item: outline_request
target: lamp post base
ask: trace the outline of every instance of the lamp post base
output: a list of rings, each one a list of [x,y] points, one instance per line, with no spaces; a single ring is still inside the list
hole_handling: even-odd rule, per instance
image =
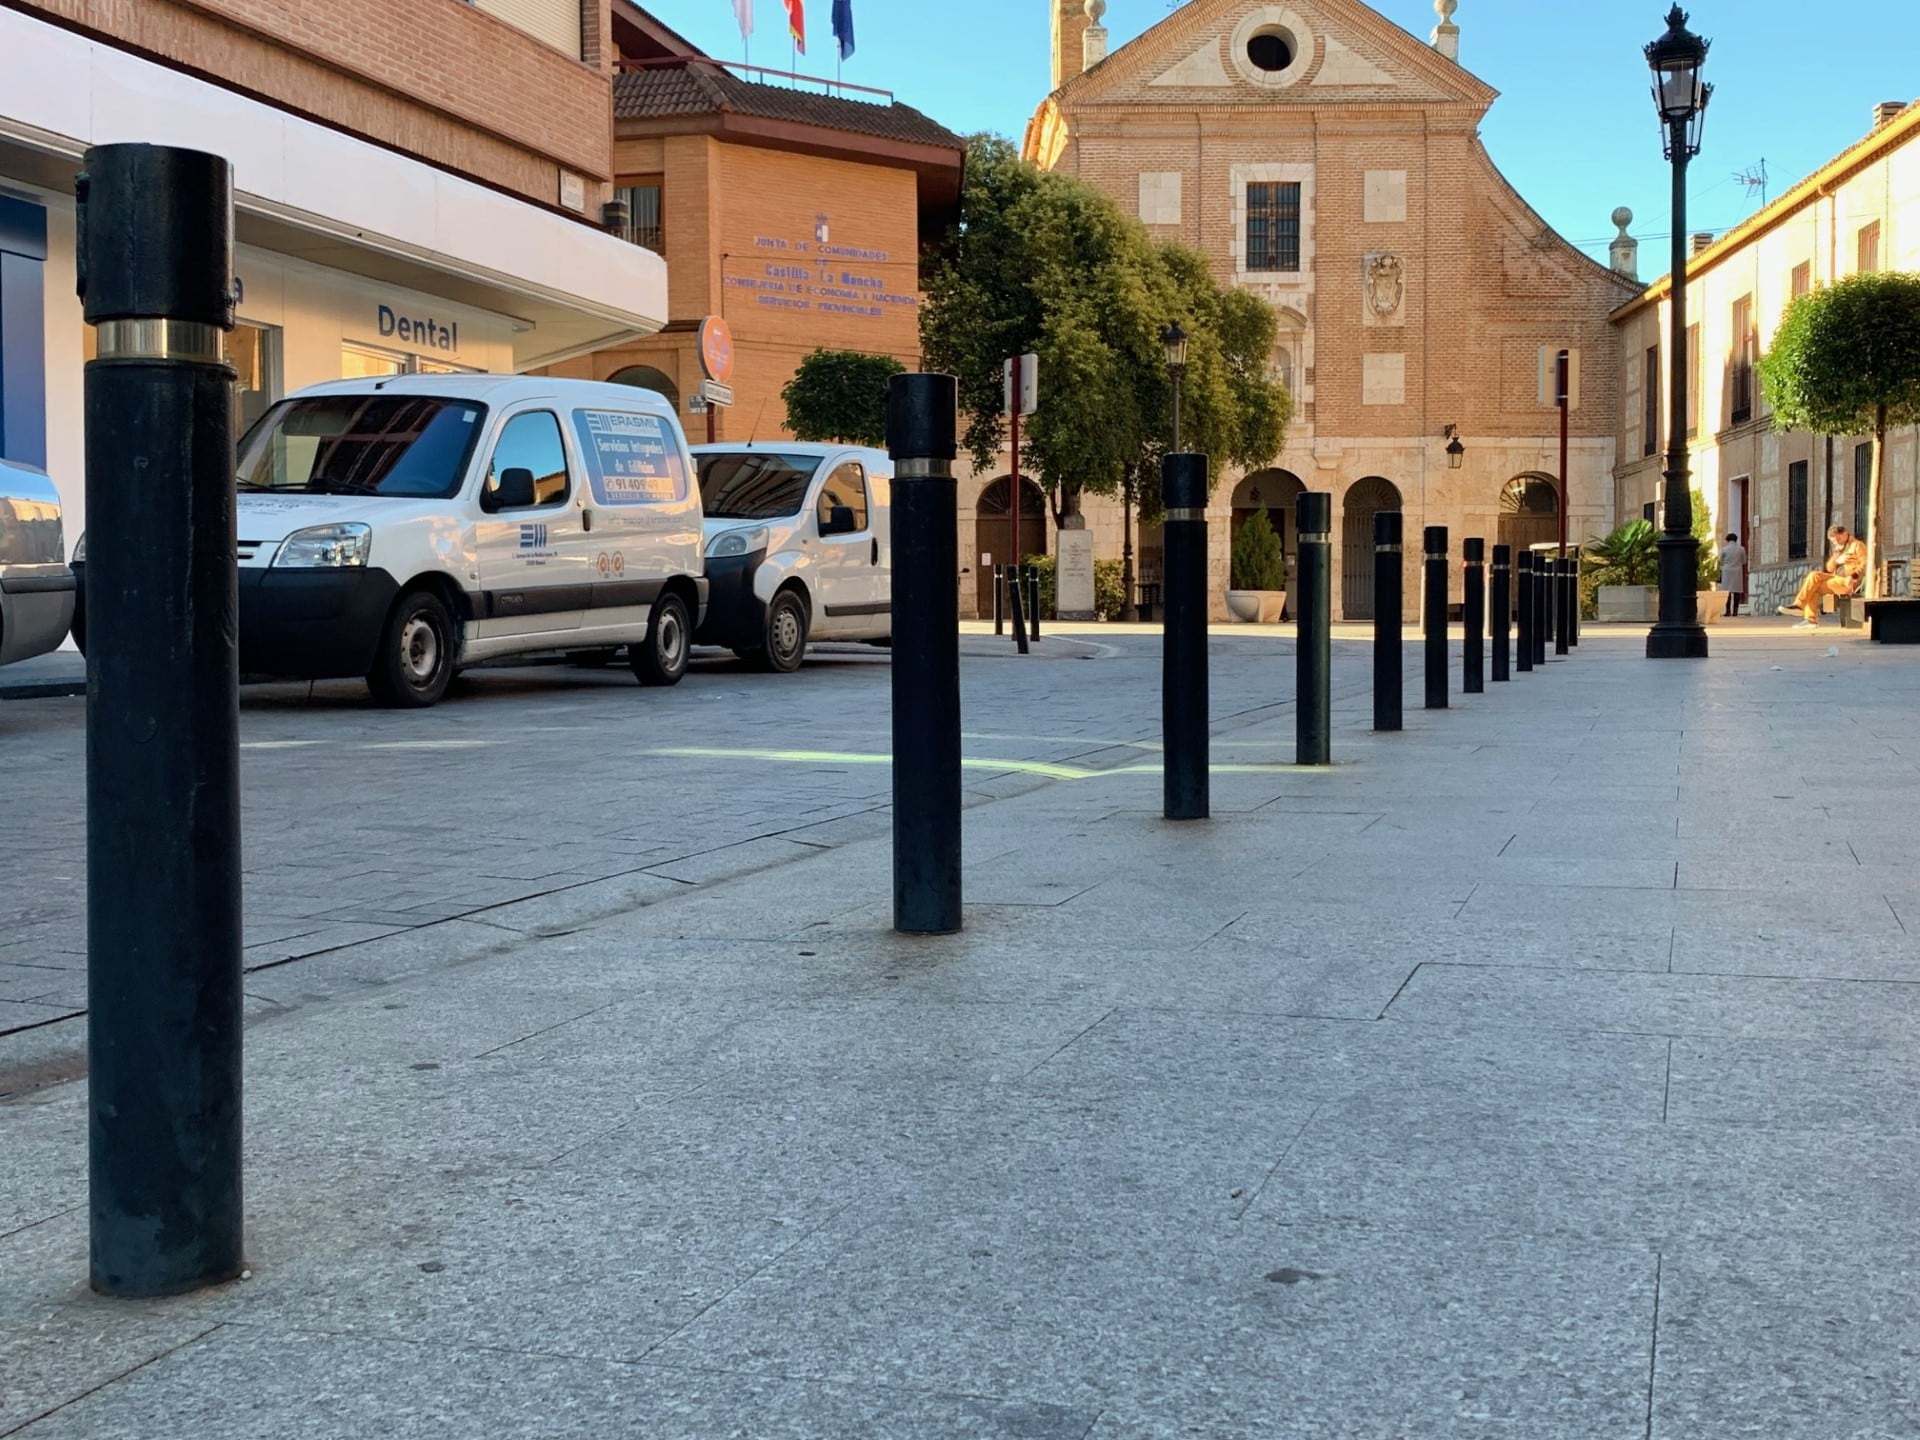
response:
[[[1708,637],[1704,626],[1697,623],[1668,625],[1658,621],[1649,632],[1646,651],[1647,658],[1675,659],[1709,659]]]
[[[1708,637],[1698,617],[1697,567],[1699,544],[1690,533],[1668,533],[1659,540],[1659,618],[1648,634],[1646,658],[1673,659],[1709,658]]]

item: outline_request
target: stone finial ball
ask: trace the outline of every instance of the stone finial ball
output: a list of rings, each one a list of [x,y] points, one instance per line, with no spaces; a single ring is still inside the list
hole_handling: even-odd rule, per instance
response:
[[[1618,229],[1624,232],[1634,219],[1633,212],[1625,206],[1617,207],[1612,213],[1611,219]]]
[[[1434,0],[1434,9],[1443,23],[1450,23],[1457,8],[1458,0]]]
[[[1092,25],[1100,25],[1107,7],[1108,0],[1084,0],[1084,10]]]

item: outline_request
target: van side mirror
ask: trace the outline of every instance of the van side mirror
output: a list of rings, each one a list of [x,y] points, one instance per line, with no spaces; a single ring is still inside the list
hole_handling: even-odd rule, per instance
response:
[[[850,506],[837,504],[831,506],[826,517],[820,526],[820,533],[824,536],[831,535],[850,534],[856,531],[855,515]]]
[[[481,509],[487,513],[532,507],[536,502],[534,473],[526,467],[511,467],[500,471],[481,492]]]

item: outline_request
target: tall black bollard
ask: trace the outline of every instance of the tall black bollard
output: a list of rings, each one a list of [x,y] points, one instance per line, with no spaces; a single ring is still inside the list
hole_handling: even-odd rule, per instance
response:
[[[1516,671],[1527,672],[1533,668],[1535,599],[1534,594],[1534,555],[1529,549],[1521,548],[1515,557],[1516,571],[1516,612],[1517,618]]]
[[[1425,637],[1425,709],[1448,708],[1448,650],[1447,627],[1448,579],[1448,532],[1446,527],[1428,525],[1424,532],[1424,571],[1423,622]]]
[[[1162,460],[1163,542],[1163,738],[1164,816],[1170,820],[1204,819],[1210,815],[1209,775],[1207,617],[1207,540],[1208,458],[1203,454],[1169,454]]]
[[[961,814],[961,717],[958,646],[957,559],[957,492],[951,464],[957,452],[957,381],[948,374],[893,375],[888,387],[887,442],[896,467],[891,501],[895,562],[892,575],[893,648],[892,689],[894,892],[895,929],[910,934],[951,934],[962,927]],[[1015,606],[1016,635],[1024,641]]]
[[[1581,551],[1576,548],[1570,552],[1569,561],[1571,573],[1570,642],[1573,647],[1578,648],[1581,623]]]
[[[1492,552],[1490,605],[1491,609],[1493,649],[1492,680],[1497,683],[1510,681],[1510,627],[1512,608],[1512,552],[1510,546],[1496,544]]]
[[[1571,591],[1571,561],[1564,557],[1554,557],[1554,646],[1556,655],[1563,656],[1568,655],[1571,642],[1571,623],[1569,599]]]
[[[1381,511],[1374,514],[1374,667],[1373,728],[1377,731],[1400,731],[1403,727],[1403,610],[1404,606],[1403,515],[1399,512]]]
[[[1022,593],[1023,588],[1017,566],[1008,566],[1005,573],[1008,596],[1010,621],[1018,652],[1023,655],[1030,653],[1028,637],[1025,621],[1025,605]]]
[[[1483,538],[1469,538],[1463,541],[1463,621],[1464,625],[1463,692],[1470,694],[1483,693],[1485,688],[1484,670],[1485,664],[1484,626],[1485,612],[1485,542]]]
[[[1552,579],[1549,557],[1535,553],[1533,568],[1533,610],[1530,633],[1532,645],[1531,662],[1538,669],[1546,664],[1547,648],[1550,642]]]
[[[109,1296],[159,1296],[229,1280],[242,1271],[242,947],[232,383],[223,343],[234,323],[231,165],[220,157],[174,148],[119,143],[89,149],[79,183],[79,292],[98,347],[85,372],[86,489],[88,504],[87,900],[91,1285]]]
[[[1030,638],[1036,641],[1041,638],[1040,627],[1040,591],[1039,572],[1037,567],[1027,566],[1025,570],[1028,628]]]
[[[1327,492],[1303,492],[1297,499],[1298,576],[1296,666],[1296,763],[1303,765],[1330,764],[1331,560],[1332,495]]]
[[[993,605],[994,635],[1003,636],[1005,632],[1005,585],[1003,571],[996,563],[991,569]]]

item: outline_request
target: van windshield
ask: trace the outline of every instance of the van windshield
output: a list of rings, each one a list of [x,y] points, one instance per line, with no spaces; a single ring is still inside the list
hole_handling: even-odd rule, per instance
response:
[[[236,481],[240,490],[449,499],[458,493],[486,417],[486,407],[470,401],[418,395],[360,394],[319,396],[282,402],[267,413],[241,441]]]
[[[820,457],[757,451],[700,454],[697,458],[704,515],[708,518],[759,520],[799,515],[805,504],[809,484],[820,463]]]

